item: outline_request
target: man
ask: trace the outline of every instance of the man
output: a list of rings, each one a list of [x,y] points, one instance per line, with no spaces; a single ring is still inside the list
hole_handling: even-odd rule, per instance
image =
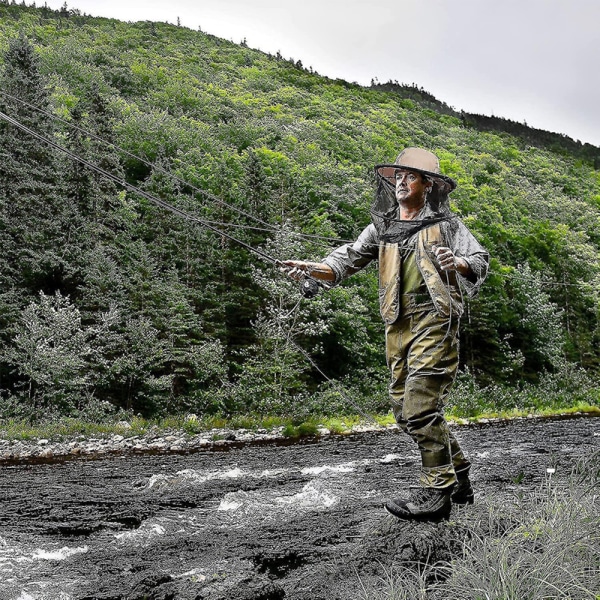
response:
[[[455,378],[458,367],[458,337],[459,321],[463,310],[462,289],[474,296],[486,276],[489,256],[461,221],[448,208],[448,194],[457,186],[452,179],[440,173],[439,159],[428,150],[407,147],[397,158],[395,163],[375,166],[378,183],[376,198],[371,211],[372,223],[363,230],[356,242],[339,247],[320,263],[290,260],[284,262],[284,268],[292,278],[312,277],[335,285],[374,260],[379,260],[379,293],[381,314],[386,325],[386,360],[391,373],[390,398],[397,424],[418,444],[422,461],[420,483],[406,495],[386,502],[385,509],[400,519],[435,520],[449,517],[452,502],[462,504],[473,503],[474,494],[469,478],[470,465],[443,417],[443,405]]]

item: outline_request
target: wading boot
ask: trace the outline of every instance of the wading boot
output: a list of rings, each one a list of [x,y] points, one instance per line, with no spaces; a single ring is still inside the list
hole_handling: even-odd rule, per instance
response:
[[[452,503],[461,505],[472,504],[474,503],[474,492],[470,480],[467,475],[467,477],[458,478],[457,482],[452,491],[451,498]]]
[[[408,498],[399,498],[391,500],[385,503],[384,507],[387,512],[400,519],[426,521],[436,521],[444,519],[448,519],[451,509],[451,499],[452,487],[441,489],[422,487],[411,488]]]

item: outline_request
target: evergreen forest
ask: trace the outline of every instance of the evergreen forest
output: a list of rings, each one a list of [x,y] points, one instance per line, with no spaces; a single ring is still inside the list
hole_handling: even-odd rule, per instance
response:
[[[0,1],[0,112],[16,122],[0,120],[0,419],[107,418],[114,414],[287,415],[334,414],[387,411],[383,326],[379,315],[376,264],[311,300],[267,258],[320,260],[343,241],[353,240],[370,221],[375,164],[392,162],[403,147],[422,146],[439,155],[442,172],[458,181],[450,205],[492,255],[490,274],[479,295],[468,301],[461,332],[461,372],[451,401],[465,416],[492,410],[540,410],[546,407],[599,406],[600,334],[600,148],[502,119],[461,113],[414,86],[374,83],[369,87],[323,77],[297,60],[267,53],[180,26],[149,22],[128,23],[87,16],[76,10],[19,5]],[[196,219],[183,218],[151,201],[157,198]]]

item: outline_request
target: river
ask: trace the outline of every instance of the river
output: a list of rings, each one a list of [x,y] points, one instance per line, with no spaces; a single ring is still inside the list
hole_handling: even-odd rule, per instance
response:
[[[201,600],[356,599],[356,588],[396,559],[422,560],[423,545],[429,555],[438,551],[442,560],[456,550],[451,540],[440,539],[439,524],[398,523],[381,509],[384,500],[402,493],[415,479],[420,459],[411,441],[398,432],[374,432],[282,443],[233,445],[187,453],[154,453],[27,463],[3,462],[0,480],[0,600]],[[552,420],[525,419],[474,426],[455,426],[454,431],[474,463],[472,474],[476,490],[476,505],[453,510],[485,510],[486,499],[534,489],[546,478],[549,468],[566,474],[578,459],[600,449],[600,417]],[[427,538],[438,539],[438,546],[426,545]]]

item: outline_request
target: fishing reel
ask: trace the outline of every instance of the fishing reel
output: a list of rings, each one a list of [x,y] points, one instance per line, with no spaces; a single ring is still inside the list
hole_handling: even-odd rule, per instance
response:
[[[305,277],[301,282],[301,292],[304,298],[311,299],[315,297],[319,294],[320,288],[320,284],[314,279],[310,277]]]

